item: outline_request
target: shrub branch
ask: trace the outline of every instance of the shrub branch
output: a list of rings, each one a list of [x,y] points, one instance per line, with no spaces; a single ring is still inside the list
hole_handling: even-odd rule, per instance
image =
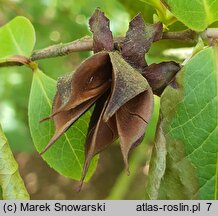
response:
[[[32,62],[33,61],[47,58],[51,58],[60,56],[67,55],[73,52],[84,51],[92,51],[93,45],[93,41],[92,37],[86,36],[82,38],[68,43],[62,44],[53,45],[43,49],[34,51],[31,57]],[[190,42],[194,42],[195,41],[197,37],[197,33],[191,30],[184,30],[186,31],[174,32],[167,32],[163,33],[162,39],[179,40]],[[123,37],[115,37],[114,39],[114,43],[117,44],[117,43],[121,43],[123,39]]]

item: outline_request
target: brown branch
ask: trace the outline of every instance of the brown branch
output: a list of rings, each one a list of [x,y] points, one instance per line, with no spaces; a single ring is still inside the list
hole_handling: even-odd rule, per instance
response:
[[[34,51],[32,54],[31,59],[32,61],[42,59],[49,58],[66,55],[73,52],[82,51],[88,51],[92,50],[93,45],[93,41],[91,37],[90,37],[87,36],[80,39],[73,41],[69,43],[63,44],[54,45],[43,49]]]
[[[85,51],[91,51],[93,47],[93,41],[92,37],[87,36],[82,38],[75,41],[70,42],[70,43],[54,45],[43,49],[34,51],[31,57],[32,62],[33,61],[41,59],[49,58],[66,55],[72,53],[72,52]],[[196,41],[197,33],[191,30],[184,30],[186,31],[174,32],[167,32],[163,33],[162,39],[180,40],[188,42],[192,42]],[[114,43],[117,44],[121,43],[123,39],[123,37],[115,37],[114,39]]]
[[[179,40],[181,41],[192,42],[196,41],[198,34],[198,33],[189,29],[187,30],[175,32],[164,32],[162,38],[163,39]]]
[[[73,52],[86,51],[92,51],[93,45],[93,41],[92,37],[86,36],[82,38],[71,42],[70,43],[54,45],[43,49],[34,51],[31,57],[32,62],[33,61],[41,59],[50,58],[67,55]],[[123,39],[123,37],[117,37],[114,39],[114,43],[120,43]]]

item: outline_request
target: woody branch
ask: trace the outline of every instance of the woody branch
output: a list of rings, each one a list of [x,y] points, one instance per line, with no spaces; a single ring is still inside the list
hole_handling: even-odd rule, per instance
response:
[[[68,43],[62,44],[53,45],[43,49],[34,51],[31,57],[32,62],[33,61],[47,58],[51,58],[60,56],[67,55],[73,52],[84,51],[92,51],[93,45],[93,41],[92,37],[87,36],[82,38]],[[184,41],[193,42],[196,40],[198,34],[195,32],[191,30],[184,30],[186,31],[172,32],[167,32],[163,33],[162,38],[162,40],[167,39],[176,40],[180,40]],[[114,39],[114,43],[120,43],[123,39],[123,37],[115,37]]]

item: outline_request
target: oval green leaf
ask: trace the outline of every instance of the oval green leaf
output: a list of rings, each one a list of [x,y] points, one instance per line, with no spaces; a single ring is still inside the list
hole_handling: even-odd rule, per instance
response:
[[[29,199],[29,195],[26,189],[23,181],[19,173],[18,166],[18,165],[14,158],[9,145],[0,125],[0,198],[7,200],[24,200]]]
[[[86,135],[88,128],[88,123],[91,115],[89,111],[82,115],[72,127],[46,152],[42,155],[43,159],[54,169],[62,175],[76,180],[80,180],[85,156],[84,147]],[[37,150],[41,152],[48,143],[54,133],[54,126],[52,121],[48,121],[41,123],[39,123],[42,119],[51,115],[52,107],[52,103],[56,90],[56,81],[45,75],[44,73],[37,69],[34,73],[33,78],[30,95],[29,102],[29,124],[32,137]],[[92,161],[86,180],[90,178],[96,167],[97,161],[97,156]]]
[[[155,145],[150,165],[150,170],[146,192],[146,198],[151,199],[208,199],[206,200],[218,199],[218,106],[218,47],[214,46],[203,50],[196,54],[184,67],[178,74],[176,78],[177,88],[168,86],[161,97],[161,117],[157,131]]]
[[[190,28],[196,31],[202,31],[206,29],[209,25],[218,20],[218,0],[189,0],[191,1],[180,0],[174,1],[176,0],[162,0],[175,17],[180,21]]]
[[[20,55],[28,57],[30,56],[34,47],[35,43],[35,31],[31,23],[28,19],[24,17],[18,16],[5,25],[0,28],[0,58],[4,58],[15,55]]]

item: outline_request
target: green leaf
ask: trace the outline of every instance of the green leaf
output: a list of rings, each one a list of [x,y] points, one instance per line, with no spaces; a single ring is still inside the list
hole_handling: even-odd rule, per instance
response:
[[[0,198],[7,200],[15,200],[20,199],[24,200],[29,199],[29,195],[24,185],[24,183],[19,173],[18,169],[18,165],[14,158],[9,145],[0,125]]]
[[[80,180],[83,166],[85,153],[84,150],[85,139],[88,128],[88,122],[90,118],[90,112],[88,111],[64,134],[62,136],[47,152],[42,155],[43,159],[54,169],[62,175],[76,180]],[[41,123],[38,122],[47,116],[51,115],[52,107],[52,102],[55,94],[56,88],[56,82],[52,79],[37,69],[34,73],[29,101],[29,123],[30,129],[34,144],[40,153],[48,143],[52,136],[54,132],[54,126],[52,121],[48,121]],[[95,157],[92,162],[87,177],[90,178],[96,167],[97,161],[97,157]]]
[[[5,25],[0,28],[0,58],[4,58],[15,55],[22,55],[28,57],[30,56],[34,47],[35,41],[35,31],[31,23],[28,19],[24,17],[18,16]]]
[[[140,1],[134,1],[134,2],[131,0],[119,0],[119,1],[126,9],[130,15],[131,17],[135,17],[140,11],[146,23],[153,23],[153,15],[155,12],[155,11],[151,6]]]
[[[160,21],[164,24],[166,25],[164,26],[168,26],[172,24],[176,21],[176,19],[170,11],[165,7],[161,1],[162,0],[139,0],[142,1],[156,9],[158,17],[156,16],[152,17],[155,19],[153,20],[158,19],[155,21]]]
[[[188,1],[176,0],[178,1],[172,0],[163,0],[163,1],[167,6],[169,10],[173,13],[176,18],[190,28],[197,31],[202,31],[206,29],[209,25],[218,20],[218,0],[194,0]]]
[[[156,136],[156,141],[151,161],[150,172],[146,192],[146,198],[153,199],[218,199],[218,111],[218,85],[217,81],[218,77],[218,47],[214,46],[203,50],[196,54],[184,67],[178,74],[176,78],[177,88],[168,86],[161,97],[161,117]]]

